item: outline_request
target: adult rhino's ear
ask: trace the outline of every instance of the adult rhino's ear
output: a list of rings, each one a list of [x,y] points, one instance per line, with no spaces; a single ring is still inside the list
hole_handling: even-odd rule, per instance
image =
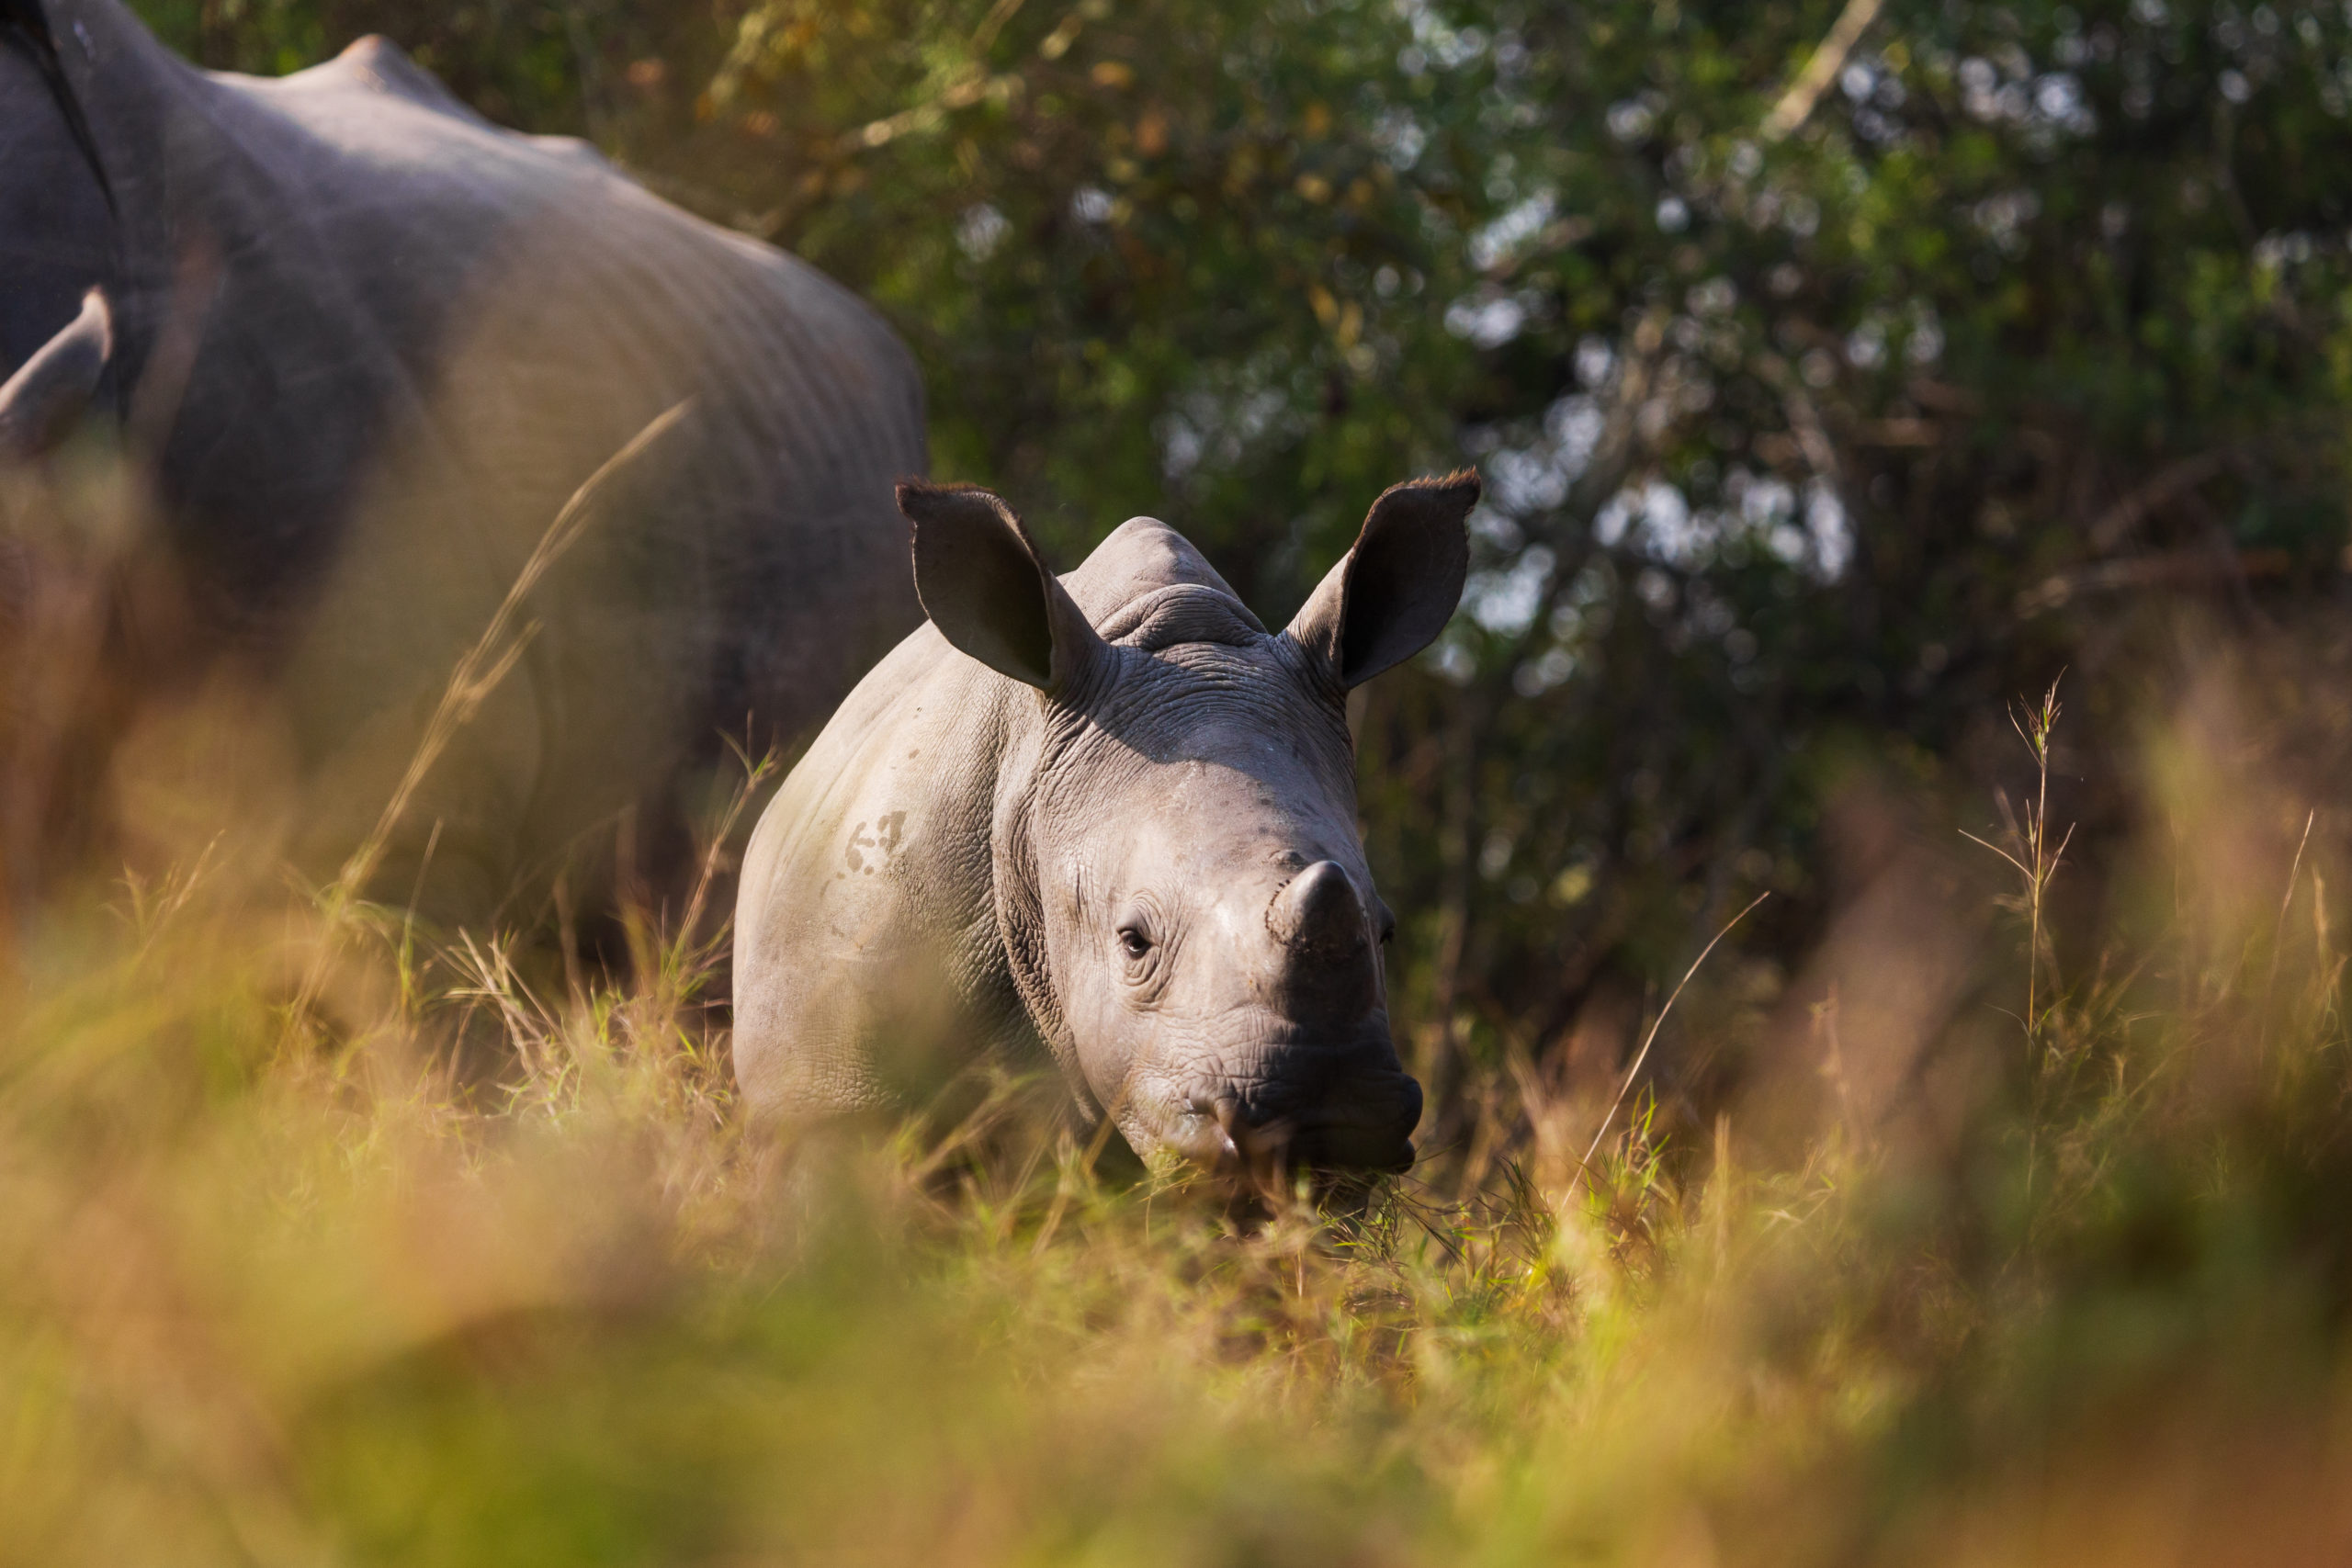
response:
[[[913,526],[912,554],[917,593],[928,615],[951,645],[1004,675],[1050,693],[1065,692],[1105,646],[1040,554],[1013,511],[997,496],[979,487],[905,481],[897,486],[898,506]]]
[[[0,460],[24,460],[41,456],[61,443],[89,406],[113,353],[112,315],[102,292],[94,288],[86,294],[79,315],[30,357],[0,389]]]
[[[1444,478],[1418,479],[1391,487],[1373,504],[1353,547],[1327,575],[1286,629],[1285,636],[1325,660],[1343,687],[1353,687],[1417,653],[1440,635],[1460,602],[1469,565],[1465,518],[1481,492],[1476,474],[1464,469]]]

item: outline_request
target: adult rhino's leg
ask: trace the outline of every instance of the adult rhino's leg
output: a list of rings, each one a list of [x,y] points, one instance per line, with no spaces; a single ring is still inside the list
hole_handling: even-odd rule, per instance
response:
[[[358,897],[411,909],[432,927],[481,933],[523,923],[529,911],[517,909],[518,827],[538,764],[538,700],[526,671],[514,668],[475,703],[452,705],[449,678],[435,682],[422,671],[399,692],[335,681],[332,695],[319,693],[319,672],[302,670],[292,693],[298,747],[306,759],[290,857],[303,879],[322,888],[340,885]],[[330,699],[349,705],[323,733],[315,709]]]

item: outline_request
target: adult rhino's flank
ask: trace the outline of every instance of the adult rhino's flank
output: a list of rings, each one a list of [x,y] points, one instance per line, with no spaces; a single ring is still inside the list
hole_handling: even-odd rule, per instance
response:
[[[438,694],[576,488],[673,406],[684,418],[599,491],[594,513],[516,618],[533,630],[518,661],[426,778],[377,882],[403,897],[427,865],[426,903],[473,914],[570,860],[577,894],[626,838],[641,864],[678,840],[680,795],[696,759],[717,759],[722,731],[758,749],[814,728],[870,663],[918,622],[889,484],[925,465],[919,379],[908,354],[873,311],[808,265],[657,201],[582,143],[508,133],[478,118],[388,42],[365,39],[332,62],[277,81],[199,72],[168,53],[114,0],[0,0],[0,491],[23,497],[34,460],[82,429],[111,430],[149,499],[141,526],[98,539],[0,531],[0,660],[9,683],[57,604],[98,604],[113,620],[90,637],[112,663],[85,685],[115,695],[79,704],[82,734],[17,722],[30,699],[0,690],[0,869],[21,897],[28,866],[97,780],[133,695],[234,680],[298,785],[290,846],[311,869],[331,873],[393,794]],[[70,571],[135,582],[138,592],[59,588]],[[25,780],[51,780],[52,799],[26,807]]]
[[[908,1054],[943,1039],[959,1055],[1049,1053],[1085,1119],[1110,1117],[1139,1154],[1256,1169],[1283,1156],[1307,1167],[1397,1170],[1409,1163],[1421,1095],[1391,1044],[1380,952],[1394,921],[1375,893],[1359,845],[1346,692],[1428,645],[1455,609],[1467,569],[1464,520],[1478,486],[1465,474],[1393,487],[1373,507],[1357,541],[1283,632],[1271,636],[1194,549],[1164,523],[1130,519],[1066,579],[1050,572],[1011,510],[983,490],[902,485],[899,502],[914,526],[915,579],[930,620],[858,686],[788,779],[756,829],[741,881],[735,954],[737,1080],[754,1111],[796,1121],[904,1102]]]

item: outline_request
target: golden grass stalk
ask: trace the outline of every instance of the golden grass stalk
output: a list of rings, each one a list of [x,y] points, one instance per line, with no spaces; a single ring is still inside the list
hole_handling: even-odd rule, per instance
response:
[[[536,622],[518,625],[525,602],[547,574],[582,537],[594,515],[592,504],[614,477],[625,470],[682,423],[694,406],[690,398],[667,408],[602,464],[572,492],[538,541],[476,641],[458,661],[401,779],[368,833],[354,850],[319,902],[330,940],[376,868],[423,783],[457,736],[514,667],[537,629]],[[297,1026],[314,1005],[324,979],[331,943],[322,943],[307,970],[289,1017],[289,1026]],[[705,885],[697,884],[697,908]]]
[[[1770,896],[1769,890],[1758,895],[1714,935],[1690,964],[1654,1020],[1569,1186],[1572,1192],[1575,1181],[1585,1179],[1604,1139],[1673,1006],[1709,955],[1729,932]]]
[[[2045,953],[2044,915],[2047,892],[2063,863],[2075,828],[2070,823],[2054,850],[2049,844],[2047,802],[2052,736],[2063,709],[2056,697],[2062,675],[2052,681],[2037,707],[2016,706],[2011,710],[2012,724],[2036,761],[2037,789],[2021,823],[2011,817],[2007,830],[2014,849],[2006,849],[1963,829],[1961,835],[1997,854],[2016,869],[2023,882],[2022,903],[2029,918],[2028,985],[2023,1026],[2030,1051],[2039,1037],[2043,1016],[2038,1003],[2038,982]],[[2005,816],[2010,811],[2005,795],[2001,802]]]

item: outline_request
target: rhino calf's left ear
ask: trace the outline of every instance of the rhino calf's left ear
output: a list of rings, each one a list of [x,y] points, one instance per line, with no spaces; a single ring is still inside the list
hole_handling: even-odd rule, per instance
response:
[[[1461,601],[1469,565],[1466,516],[1480,496],[1480,483],[1474,472],[1464,470],[1442,478],[1418,479],[1390,487],[1373,505],[1353,547],[1322,581],[1286,630],[1285,636],[1326,660],[1341,685],[1351,688],[1419,652],[1442,632]]]
[[[102,290],[93,288],[85,295],[80,313],[0,386],[0,460],[21,461],[42,456],[62,442],[87,409],[114,351],[112,314]]]

